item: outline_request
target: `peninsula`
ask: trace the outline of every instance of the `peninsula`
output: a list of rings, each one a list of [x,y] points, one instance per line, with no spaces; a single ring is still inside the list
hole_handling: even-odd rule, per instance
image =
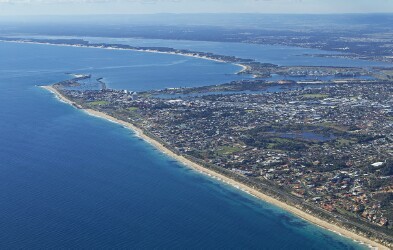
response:
[[[120,50],[128,50],[141,52],[171,54],[197,58],[225,63],[231,63],[242,68],[237,74],[252,75],[256,82],[265,81],[269,83],[287,84],[292,82],[303,84],[321,84],[363,82],[364,83],[373,82],[376,80],[382,80],[391,79],[392,75],[392,69],[383,67],[364,68],[356,67],[310,66],[281,66],[270,63],[259,62],[253,59],[235,57],[235,56],[220,55],[214,53],[164,47],[145,47],[120,44],[94,43],[81,39],[47,39],[0,37],[0,42],[26,43],[50,45],[61,46],[66,46],[101,49]],[[279,80],[271,80],[270,78],[275,75],[279,76]]]

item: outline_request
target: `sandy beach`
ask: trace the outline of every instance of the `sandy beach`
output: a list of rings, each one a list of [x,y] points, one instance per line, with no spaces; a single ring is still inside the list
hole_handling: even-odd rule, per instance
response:
[[[89,109],[82,109],[90,115],[105,119],[123,126],[135,132],[136,135],[152,145],[153,146],[170,157],[195,170],[241,190],[262,200],[272,204],[281,208],[316,225],[344,236],[367,245],[374,249],[390,249],[382,245],[367,238],[333,224],[329,223],[295,207],[289,205],[252,188],[213,171],[193,162],[182,156],[174,153],[163,145],[162,144],[146,135],[142,130],[130,123],[120,120],[101,112]],[[43,86],[41,87],[53,93],[60,100],[75,107],[77,106],[74,103],[66,98],[58,91],[54,88],[50,86]]]
[[[33,44],[44,45],[56,46],[65,47],[71,47],[84,48],[99,49],[114,50],[137,51],[135,52],[151,53],[164,54],[175,55],[194,58],[201,59],[218,62],[221,63],[229,63],[236,66],[241,67],[241,69],[235,74],[239,74],[242,73],[248,69],[248,66],[239,63],[235,63],[227,62],[222,60],[205,57],[187,54],[181,53],[168,52],[153,50],[141,50],[128,48],[124,48],[104,47],[89,46],[81,45],[57,44],[47,43],[34,42],[26,41],[2,41],[0,42],[19,43]]]

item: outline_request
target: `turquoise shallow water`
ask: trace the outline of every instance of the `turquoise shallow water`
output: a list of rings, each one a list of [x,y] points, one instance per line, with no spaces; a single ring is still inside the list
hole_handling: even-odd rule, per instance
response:
[[[196,84],[206,80],[219,82],[234,77],[232,73],[238,69],[234,66],[193,59],[178,63],[185,58],[125,52],[57,47],[50,46],[0,43],[0,200],[0,248],[146,248],[275,249],[362,249],[361,245],[303,221],[280,209],[258,200],[235,189],[210,179],[183,166],[162,154],[119,125],[91,116],[57,100],[53,95],[34,85],[48,84],[67,78],[64,72],[93,72],[105,77],[112,66],[141,65],[137,69],[125,67],[116,69],[121,76],[128,79],[121,83],[137,88],[162,87],[158,84],[182,83],[184,77]],[[179,75],[171,73],[185,71]],[[151,71],[150,64],[155,65]],[[168,81],[161,81],[167,77]]]

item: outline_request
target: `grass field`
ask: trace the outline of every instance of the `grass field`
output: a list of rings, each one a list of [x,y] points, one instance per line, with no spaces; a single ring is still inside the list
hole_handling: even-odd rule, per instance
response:
[[[241,151],[241,148],[239,147],[223,146],[221,147],[219,147],[217,151],[217,154],[222,155],[227,155],[235,153]]]
[[[133,112],[138,110],[138,107],[129,107],[131,108],[127,108],[127,110]]]

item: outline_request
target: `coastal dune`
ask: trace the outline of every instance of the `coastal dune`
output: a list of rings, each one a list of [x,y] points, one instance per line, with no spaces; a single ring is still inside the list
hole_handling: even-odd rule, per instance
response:
[[[219,180],[243,191],[258,198],[281,208],[316,225],[344,236],[363,243],[375,249],[389,249],[389,248],[367,238],[318,218],[304,211],[280,201],[261,192],[243,184],[193,162],[186,158],[173,152],[157,141],[146,135],[143,130],[128,122],[117,119],[102,112],[90,109],[82,109],[90,115],[105,119],[123,126],[133,131],[139,137],[170,157],[195,170],[211,177],[214,177]],[[57,90],[51,86],[43,86],[41,87],[53,93],[60,100],[75,107],[79,107],[75,103],[65,97]]]

